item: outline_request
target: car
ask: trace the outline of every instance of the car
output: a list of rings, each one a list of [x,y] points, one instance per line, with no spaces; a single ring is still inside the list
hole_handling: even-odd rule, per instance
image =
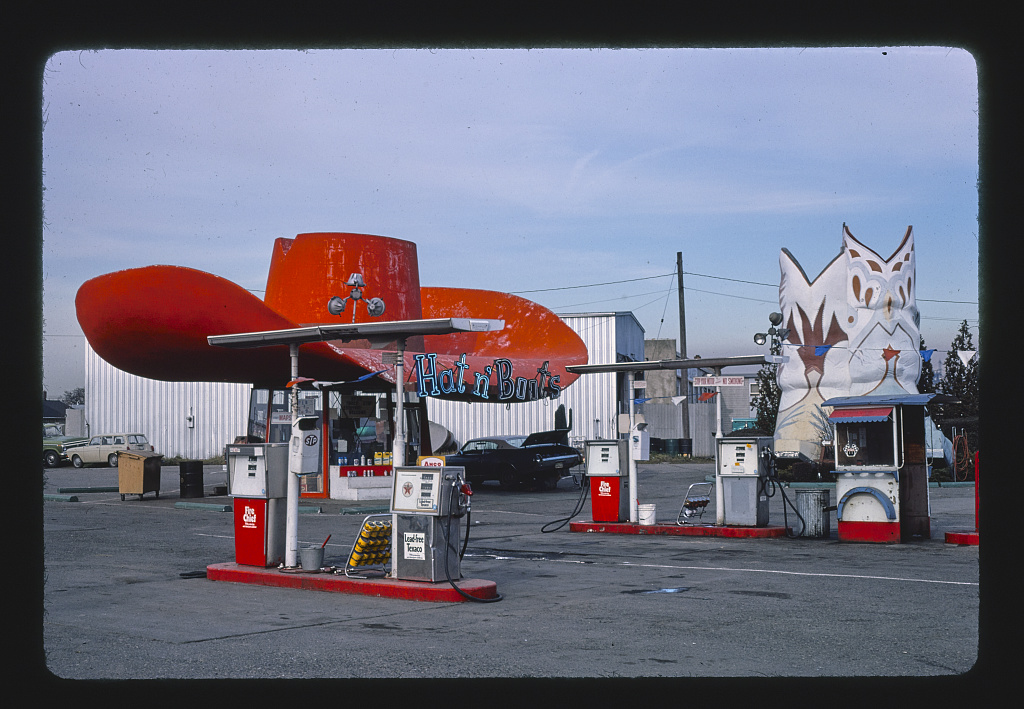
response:
[[[509,490],[525,486],[553,489],[560,478],[569,474],[570,469],[583,461],[579,451],[566,443],[566,430],[556,430],[531,434],[527,436],[497,436],[477,438],[466,442],[457,453],[443,456],[445,466],[459,466],[465,468],[466,479],[471,483],[480,483],[490,480],[497,480],[502,489]]]
[[[124,451],[154,451],[154,447],[149,442],[146,436],[140,433],[116,433],[114,434],[104,434],[91,437],[86,444],[73,448],[69,453],[72,464],[79,469],[88,464],[106,464],[112,467],[117,467],[118,453]]]
[[[89,442],[87,438],[64,435],[64,431],[59,424],[43,424],[42,455],[44,467],[56,467],[69,460],[67,450],[71,447]]]

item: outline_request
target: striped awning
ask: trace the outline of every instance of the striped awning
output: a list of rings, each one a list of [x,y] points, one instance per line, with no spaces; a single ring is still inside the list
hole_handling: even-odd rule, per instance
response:
[[[859,408],[837,409],[832,412],[829,417],[830,421],[841,423],[849,423],[878,422],[888,420],[892,413],[894,407],[873,407],[869,408]]]

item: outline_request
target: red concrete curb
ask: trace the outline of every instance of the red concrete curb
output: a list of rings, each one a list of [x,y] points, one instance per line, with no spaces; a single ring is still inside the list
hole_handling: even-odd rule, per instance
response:
[[[782,526],[750,527],[704,525],[680,525],[668,524],[642,525],[626,522],[619,523],[605,522],[570,522],[570,532],[590,532],[647,535],[694,536],[707,536],[741,538],[772,538],[785,536],[787,528]]]
[[[240,565],[232,562],[207,565],[207,579],[268,586],[396,598],[408,600],[442,602],[464,602],[469,601],[446,581],[442,583],[419,582],[385,578],[360,579],[347,577],[342,574],[301,572],[288,572],[273,568]],[[482,599],[497,598],[496,582],[479,579],[462,579],[456,582],[459,588],[468,595]]]
[[[960,532],[945,532],[945,543],[963,545],[979,545],[979,533],[976,531],[964,531]]]

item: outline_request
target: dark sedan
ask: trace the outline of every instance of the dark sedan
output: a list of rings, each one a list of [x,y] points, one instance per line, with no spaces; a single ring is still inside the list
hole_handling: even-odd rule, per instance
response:
[[[582,456],[578,450],[564,443],[566,431],[549,431],[525,436],[498,436],[473,439],[467,442],[457,454],[444,456],[446,465],[464,467],[467,479],[472,483],[480,483],[489,480],[497,480],[502,488],[507,490],[525,486],[553,489],[560,478],[569,474],[569,469],[582,462]]]

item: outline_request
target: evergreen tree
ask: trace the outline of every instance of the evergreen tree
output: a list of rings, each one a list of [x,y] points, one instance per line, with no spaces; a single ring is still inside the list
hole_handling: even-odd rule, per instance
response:
[[[918,393],[936,393],[935,378],[934,370],[930,360],[926,361],[922,359],[921,370],[917,385]],[[926,345],[923,337],[921,337],[919,350],[924,351],[928,349]]]
[[[951,344],[943,365],[943,374],[938,384],[941,392],[959,400],[958,404],[946,404],[936,408],[935,419],[945,434],[950,435],[952,426],[964,431],[971,452],[977,451],[980,444],[978,424],[979,398],[978,375],[978,360],[977,355],[969,360],[966,367],[957,352],[976,350],[966,320],[963,320],[958,333]]]
[[[756,428],[770,435],[774,435],[781,393],[777,380],[778,365],[766,362],[761,368],[756,377],[759,392],[756,402]],[[781,354],[781,341],[777,338],[771,337],[770,353],[774,355]]]
[[[61,396],[60,401],[68,406],[85,403],[85,391],[84,387],[78,387],[74,389],[67,391]]]

